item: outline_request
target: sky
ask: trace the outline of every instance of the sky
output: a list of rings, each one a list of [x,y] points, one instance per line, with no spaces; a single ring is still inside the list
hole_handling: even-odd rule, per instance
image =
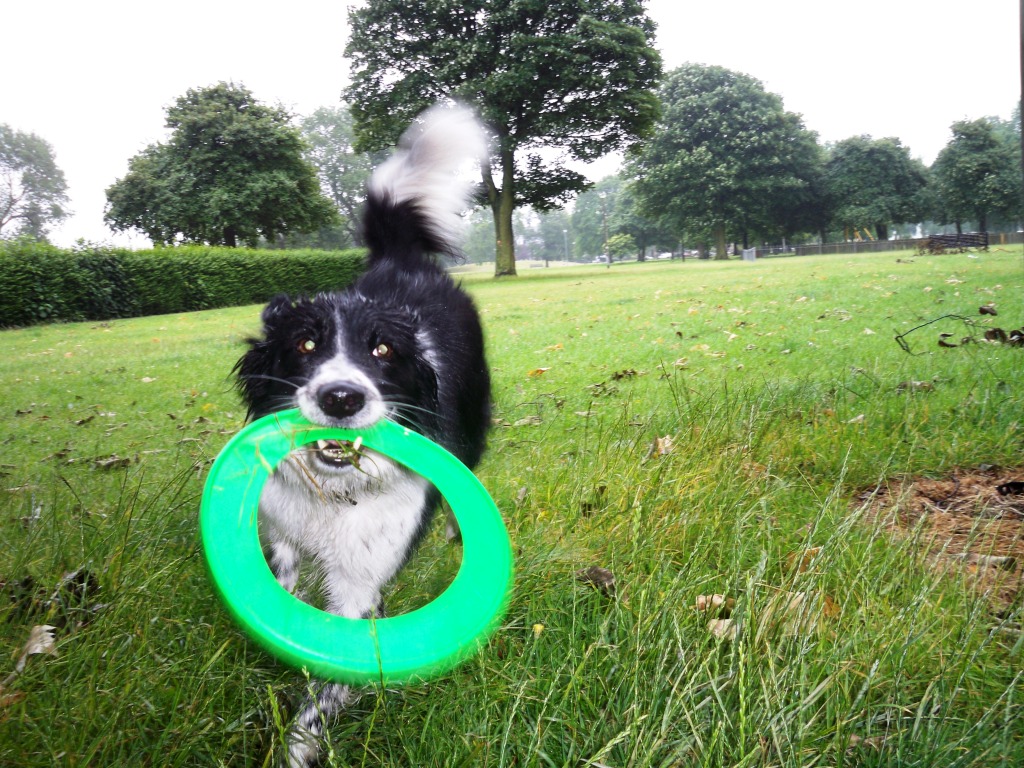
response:
[[[297,116],[338,104],[349,73],[344,57],[348,0],[291,0],[286,4],[252,0],[148,0],[52,0],[48,3],[12,2],[4,10],[0,45],[8,72],[0,89],[0,122],[49,141],[68,182],[73,215],[51,234],[51,241],[66,247],[78,239],[144,248],[149,242],[141,235],[114,235],[102,222],[106,188],[126,173],[129,159],[149,145],[165,139],[165,109],[188,90],[227,80],[246,85],[260,101],[283,105]],[[972,0],[968,3],[914,0],[647,0],[648,13],[658,26],[657,41],[667,72],[686,62],[720,65],[756,77],[825,142],[857,135],[896,136],[928,165],[948,141],[953,121],[994,115],[1008,120],[1021,92],[1018,4],[1007,0]],[[590,174],[596,179],[615,170],[614,158],[594,164]]]

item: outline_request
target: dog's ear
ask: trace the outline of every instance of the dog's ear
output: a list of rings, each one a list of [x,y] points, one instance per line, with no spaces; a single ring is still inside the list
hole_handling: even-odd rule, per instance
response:
[[[261,320],[263,325],[262,337],[251,337],[247,339],[248,349],[236,363],[232,371],[236,376],[236,386],[248,409],[248,416],[250,420],[262,415],[275,390],[274,378],[278,365],[274,344],[270,341],[270,337],[281,324],[293,312],[295,305],[292,299],[286,294],[278,294],[271,299],[261,312]]]
[[[261,319],[265,328],[269,328],[276,324],[277,320],[286,315],[294,308],[295,302],[286,294],[282,293],[274,296],[268,303],[261,313]]]
[[[249,421],[263,414],[261,405],[265,406],[273,391],[274,382],[272,377],[276,367],[276,362],[273,345],[263,339],[251,338],[247,340],[249,348],[234,365],[233,372],[236,377],[235,384],[247,408]]]

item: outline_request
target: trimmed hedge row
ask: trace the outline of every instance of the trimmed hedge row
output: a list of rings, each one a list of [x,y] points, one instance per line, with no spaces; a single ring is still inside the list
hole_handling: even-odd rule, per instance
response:
[[[277,293],[307,294],[344,288],[353,282],[364,268],[365,251],[274,251],[192,246],[136,251],[98,246],[82,246],[67,251],[38,241],[0,241],[0,327],[20,327],[43,322],[99,320],[190,311],[265,302]]]

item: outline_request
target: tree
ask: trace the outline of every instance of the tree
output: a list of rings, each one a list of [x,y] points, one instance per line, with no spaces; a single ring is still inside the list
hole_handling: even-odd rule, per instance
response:
[[[302,133],[308,147],[305,157],[317,170],[322,190],[333,202],[341,215],[341,225],[352,244],[362,244],[358,213],[365,197],[365,186],[374,164],[372,156],[354,150],[354,135],[351,113],[347,106],[332,108],[322,107],[301,121]]]
[[[222,82],[214,86],[186,91],[167,111],[166,126],[171,132],[168,142],[149,146],[130,160],[128,174],[107,189],[106,223],[115,231],[138,229],[159,245],[182,241],[234,246],[240,241],[254,246],[261,236],[270,242],[293,231],[310,232],[337,221],[335,206],[321,194],[315,169],[303,158],[304,142],[283,108],[263,105],[245,87]]]
[[[623,181],[620,175],[613,175],[600,180],[591,188],[578,196],[572,215],[572,228],[575,233],[575,250],[578,255],[587,257],[606,256],[606,241],[613,232],[610,228],[612,224],[618,198],[622,190]]]
[[[571,240],[573,236],[571,221],[571,215],[564,209],[556,209],[539,214],[538,221],[538,231],[542,244],[541,257],[546,261],[565,261],[571,259]]]
[[[610,236],[607,244],[608,254],[613,258],[624,259],[637,253],[637,245],[632,235],[621,232]]]
[[[54,153],[49,143],[34,134],[20,132],[5,124],[0,124],[0,236],[28,236],[39,239],[44,238],[50,227],[68,216],[67,184],[63,173],[56,164]]]
[[[660,57],[653,46],[654,27],[640,0],[369,0],[350,14],[351,37],[346,51],[352,63],[352,84],[349,90],[360,148],[377,149],[394,142],[404,126],[429,104],[454,97],[476,107],[493,132],[496,144],[492,164],[481,168],[484,191],[494,219],[496,247],[496,276],[516,274],[512,216],[514,208],[530,205],[539,212],[557,207],[588,185],[584,176],[563,166],[564,158],[587,161],[627,148],[648,134],[657,116],[657,101],[650,89],[661,73]]]
[[[663,112],[655,135],[629,165],[642,211],[669,224],[675,232],[710,233],[716,245],[716,258],[727,259],[726,236],[729,231],[744,237],[749,233],[779,227],[778,215],[787,207],[780,203],[807,190],[814,172],[816,136],[805,128],[799,115],[785,111],[780,96],[766,92],[760,82],[752,77],[717,66],[686,64],[668,75],[659,92]]]
[[[987,231],[990,215],[1009,216],[1020,210],[1019,141],[1013,130],[997,124],[990,117],[973,121],[958,121],[952,125],[952,139],[939,154],[932,168],[940,203],[941,219],[944,223],[955,223],[959,229],[963,221],[976,221],[979,231]]]
[[[918,160],[911,158],[909,150],[896,138],[873,139],[869,136],[858,136],[843,140],[828,148],[828,158],[825,165],[825,189],[834,206],[833,213],[834,224],[845,229],[871,228],[879,240],[888,239],[888,225],[919,220],[922,213],[920,208],[921,194],[928,180],[924,165]]]
[[[670,248],[680,241],[660,220],[644,215],[640,208],[633,186],[620,174],[601,179],[593,188],[580,194],[576,202],[572,217],[578,251],[584,255],[607,254],[606,241],[620,234],[628,235],[634,246],[638,260],[645,260],[647,248],[654,246],[666,246]]]
[[[627,234],[634,243],[635,251],[638,261],[645,261],[648,248],[658,246],[672,248],[679,242],[679,238],[670,231],[659,218],[653,218],[643,214],[633,184],[628,183],[623,185],[616,199],[611,219],[611,230],[617,234]]]

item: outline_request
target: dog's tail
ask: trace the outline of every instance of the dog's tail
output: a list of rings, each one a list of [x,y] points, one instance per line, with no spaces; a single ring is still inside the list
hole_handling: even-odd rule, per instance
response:
[[[425,253],[458,254],[462,214],[468,206],[474,184],[465,171],[472,170],[487,158],[486,136],[472,111],[464,106],[437,106],[425,111],[401,138],[394,154],[375,171],[369,182],[363,228],[371,259],[417,260]]]

